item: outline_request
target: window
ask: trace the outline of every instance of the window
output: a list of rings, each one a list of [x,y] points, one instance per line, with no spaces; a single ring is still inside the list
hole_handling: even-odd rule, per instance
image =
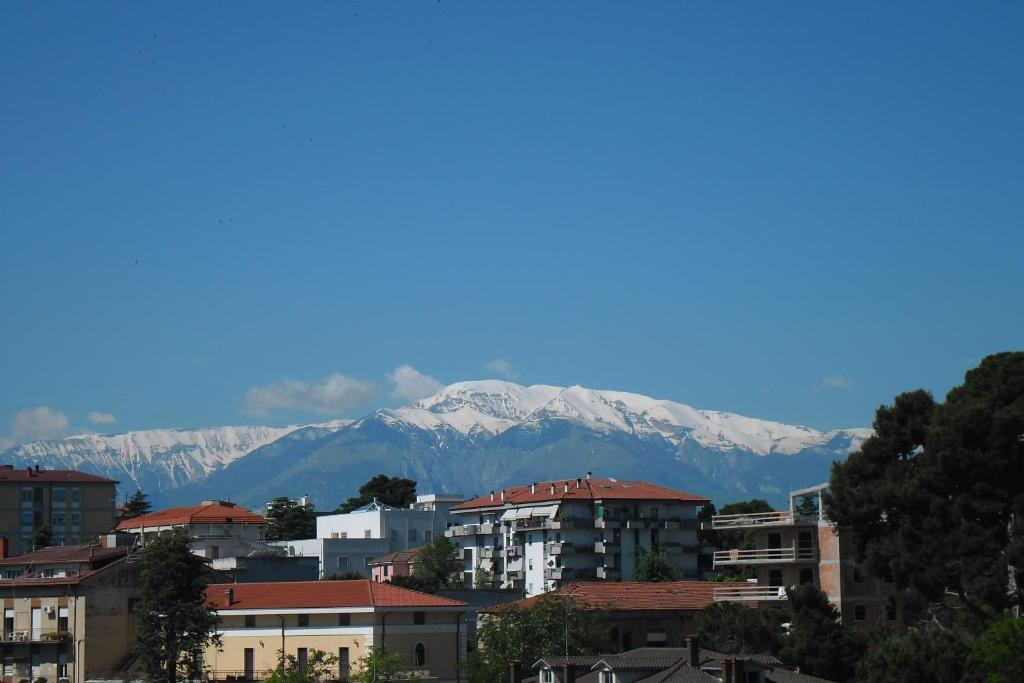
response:
[[[548,668],[542,669],[541,679],[543,683],[553,683],[554,679],[553,671]]]
[[[75,512],[71,513],[71,522],[73,526],[77,527],[79,524],[79,514],[78,512]]]
[[[861,568],[855,566],[852,571],[852,579],[854,583],[860,584],[864,582],[864,578],[863,573]]]
[[[344,556],[340,556],[336,558],[337,568],[340,569],[347,569],[349,565],[349,558]]]
[[[605,670],[600,673],[600,683],[614,683],[614,672]]]
[[[256,628],[256,620],[254,615],[246,615],[244,618],[244,628]]]
[[[211,545],[209,551],[209,559],[219,559],[220,556],[219,551],[219,545]]]
[[[767,545],[768,549],[780,549],[782,546],[782,539],[780,533],[769,533],[767,537]]]
[[[69,632],[69,607],[58,607],[58,632]]]
[[[309,614],[297,614],[298,620],[298,627],[309,627]]]
[[[298,648],[297,651],[297,658],[296,656],[298,666],[305,668],[308,662],[308,652],[307,648]]]
[[[347,680],[350,674],[350,661],[349,648],[345,647],[341,647],[338,654],[339,674],[339,678],[343,681]]]
[[[768,579],[770,587],[783,587],[783,582],[782,571],[778,569],[774,569],[769,571],[769,579]]]
[[[13,632],[15,623],[15,610],[11,608],[6,608],[4,611],[4,634],[9,635]]]
[[[14,677],[14,664],[13,659],[9,658],[5,658],[3,662],[3,675],[6,677]]]
[[[35,505],[43,505],[43,487],[33,487],[33,501]]]
[[[351,626],[351,614],[347,613],[338,613],[338,626]]]
[[[866,617],[866,609],[864,605],[854,605],[854,621],[865,621]]]
[[[415,542],[417,539],[417,530],[415,529],[409,529],[408,532],[408,541],[411,542]]]
[[[424,541],[428,543],[432,541],[432,533],[434,533],[430,530],[425,530],[424,533]]]
[[[33,519],[33,513],[30,511],[26,512],[22,512],[22,526],[31,526]]]
[[[364,538],[371,538],[371,530],[369,529],[365,529],[364,532]]]
[[[33,500],[33,492],[32,488],[28,487],[22,489],[22,494],[21,499],[23,503],[31,503]]]
[[[413,612],[413,623],[417,625],[421,625],[425,624],[425,612],[419,611]]]
[[[667,644],[667,632],[662,629],[651,629],[647,631],[646,641],[647,647],[665,647]]]
[[[391,540],[397,542],[398,540],[398,530],[396,529],[392,529],[390,533]]]
[[[71,489],[72,497],[72,505],[78,505],[80,501],[80,489],[76,488]]]
[[[414,666],[421,667],[425,666],[426,662],[425,651],[425,646],[421,643],[417,643],[414,650]]]
[[[67,492],[65,488],[58,488],[54,487],[52,491],[52,500],[53,504],[66,505],[66,494]]]
[[[339,537],[343,539],[347,539],[348,538],[348,534],[347,531],[341,531],[343,532],[339,532]]]

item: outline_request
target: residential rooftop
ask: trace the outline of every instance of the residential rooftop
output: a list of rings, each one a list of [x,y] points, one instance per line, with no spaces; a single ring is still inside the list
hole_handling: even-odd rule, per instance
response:
[[[9,464],[0,464],[0,481],[33,482],[64,483],[119,483],[118,481],[82,471],[55,469],[51,470],[35,468],[17,468]]]
[[[371,565],[377,565],[395,563],[410,563],[415,561],[419,553],[425,546],[418,547],[399,551],[373,558],[370,562]]]
[[[225,501],[205,501],[198,505],[169,508],[123,521],[117,526],[117,530],[125,530],[193,524],[220,524],[263,525],[267,523],[265,517],[234,503]]]
[[[714,593],[716,588],[750,585],[744,582],[738,583],[701,581],[649,582],[609,582],[596,581],[572,583],[548,593],[488,608],[481,612],[495,614],[511,606],[522,608],[532,607],[539,599],[553,599],[570,598],[578,604],[589,608],[613,611],[700,610],[715,602]]]
[[[387,583],[374,582],[368,579],[356,580],[218,584],[209,586],[206,592],[208,605],[221,612],[235,610],[367,607],[414,608],[449,607],[464,607],[466,603],[403,588]],[[230,605],[228,595],[231,590]]]
[[[453,507],[452,511],[518,506],[542,502],[585,501],[626,501],[630,500],[688,502],[701,504],[709,502],[707,498],[644,481],[621,481],[614,479],[578,478],[539,482],[523,486],[511,487],[469,500]]]
[[[0,566],[44,565],[57,564],[90,563],[98,564],[125,556],[129,550],[127,546],[111,547],[100,547],[90,544],[68,546],[54,546],[42,548],[25,554],[0,559]]]

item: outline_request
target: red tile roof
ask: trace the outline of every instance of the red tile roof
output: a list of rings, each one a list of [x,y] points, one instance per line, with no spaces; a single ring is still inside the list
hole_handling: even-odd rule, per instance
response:
[[[76,571],[74,576],[45,578],[37,575],[35,572],[12,579],[6,579],[0,580],[0,595],[3,595],[4,589],[17,589],[26,587],[39,586],[79,585],[94,576],[118,566],[125,562],[125,558],[121,557],[96,568],[82,569]]]
[[[370,562],[371,565],[378,565],[398,563],[411,563],[416,561],[420,551],[425,547],[421,546],[415,548],[404,550],[373,558]]]
[[[583,582],[570,584],[550,593],[490,607],[480,611],[495,614],[510,606],[529,608],[542,598],[546,597],[558,599],[563,596],[570,597],[579,604],[592,608],[614,611],[701,610],[714,602],[714,589],[726,587],[745,586],[750,584],[701,581],[678,581],[653,583],[631,582]]]
[[[263,516],[230,502],[214,501],[192,506],[171,508],[123,521],[117,526],[118,530],[134,529],[185,524],[251,524],[262,525],[267,523]]]
[[[128,554],[129,548],[124,546],[107,548],[87,545],[77,545],[75,546],[54,546],[43,548],[24,554],[0,559],[0,566],[12,566],[29,565],[90,563],[97,564]]]
[[[73,470],[38,470],[26,468],[8,468],[0,465],[0,481],[39,482],[60,483],[64,482],[81,483],[118,483],[117,481],[89,473]]]
[[[495,492],[493,501],[490,494],[455,505],[453,511],[567,500],[660,500],[703,503],[710,502],[706,498],[644,481],[619,481],[612,479],[569,479],[536,483],[532,494],[530,485],[505,488],[503,500],[500,492]]]
[[[254,609],[278,609],[345,607],[465,607],[465,603],[366,579],[365,580],[285,582],[273,583],[243,583],[211,585],[205,592],[210,605],[219,611]],[[229,589],[233,591],[232,604],[228,606],[226,593]]]

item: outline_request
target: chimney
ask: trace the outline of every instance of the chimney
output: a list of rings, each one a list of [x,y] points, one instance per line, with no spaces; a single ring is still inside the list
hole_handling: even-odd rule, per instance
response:
[[[493,502],[495,498],[495,492],[492,490],[490,493],[490,500]]]
[[[532,483],[531,482],[530,491],[531,489],[531,494],[535,494],[536,492],[536,482]]]
[[[229,607],[234,604],[234,592],[233,588],[228,588],[224,591],[226,598],[226,603]]]
[[[591,471],[587,471],[586,475],[586,479],[589,480],[591,479]]]
[[[501,502],[505,500],[505,493],[504,488],[500,493]]]
[[[698,638],[694,635],[690,635],[685,638],[686,646],[688,653],[688,663],[691,668],[698,668],[700,664],[700,647]]]
[[[734,660],[730,658],[724,658],[721,660],[722,668],[722,679],[723,683],[734,683]]]
[[[556,487],[554,483],[553,482],[550,486],[550,493],[553,494],[555,493],[556,489]]]
[[[509,683],[522,683],[523,678],[521,664],[520,660],[512,660],[509,665],[510,676]]]
[[[582,482],[581,478],[577,477],[579,478],[576,478],[576,487],[577,489],[581,488]]]
[[[569,489],[569,484],[567,481],[564,485],[564,493],[568,493]]]
[[[564,661],[562,666],[563,674],[561,683],[575,683],[575,669],[568,661]]]

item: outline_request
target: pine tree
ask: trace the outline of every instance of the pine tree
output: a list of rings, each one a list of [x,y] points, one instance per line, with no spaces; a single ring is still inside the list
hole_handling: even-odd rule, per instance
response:
[[[666,582],[676,580],[678,573],[676,567],[672,565],[664,551],[658,548],[646,551],[638,547],[634,580],[638,582]]]
[[[278,497],[272,501],[267,514],[266,540],[290,540],[311,538],[315,536],[316,530],[316,517],[314,505],[309,504],[301,505],[297,502],[286,497]]]
[[[52,535],[49,526],[43,526],[36,529],[31,541],[32,549],[35,550],[42,548],[49,547],[52,543]]]
[[[132,519],[150,513],[152,507],[147,495],[140,490],[142,489],[136,489],[136,491],[132,496],[125,504],[122,509],[122,519]]]

